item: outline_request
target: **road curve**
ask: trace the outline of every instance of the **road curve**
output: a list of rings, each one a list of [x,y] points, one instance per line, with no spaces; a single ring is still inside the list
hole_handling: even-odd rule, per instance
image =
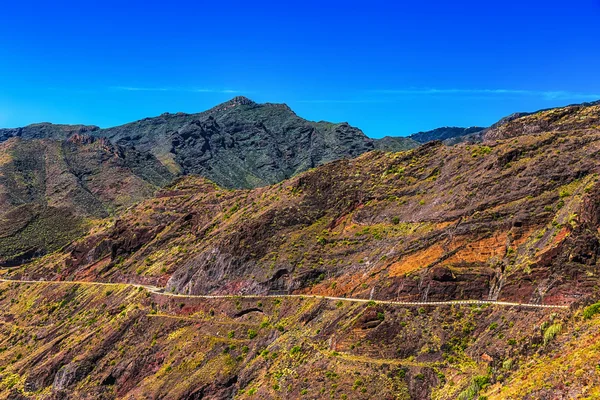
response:
[[[403,306],[433,306],[456,305],[494,305],[499,306],[553,309],[568,309],[570,306],[562,305],[536,304],[485,300],[460,300],[438,301],[416,302],[407,302],[387,300],[374,300],[356,298],[338,297],[329,296],[288,294],[286,295],[190,295],[166,292],[164,288],[147,285],[128,283],[113,283],[97,282],[75,281],[55,281],[33,280],[13,280],[0,278],[0,282],[32,284],[83,285],[108,286],[120,286],[124,285],[132,287],[144,289],[153,294],[164,296],[184,298],[225,299],[238,298],[258,299],[271,298],[319,298],[334,301],[340,301],[347,302],[385,304]]]

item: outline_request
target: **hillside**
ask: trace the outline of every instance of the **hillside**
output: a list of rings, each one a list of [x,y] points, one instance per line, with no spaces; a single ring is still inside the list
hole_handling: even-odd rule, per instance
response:
[[[56,250],[85,233],[91,220],[105,218],[115,209],[127,207],[145,198],[152,196],[157,189],[172,179],[172,175],[151,156],[113,145],[104,139],[97,139],[76,134],[66,141],[43,139],[24,140],[19,137],[0,143],[0,254],[0,264],[9,265],[19,264],[37,256]]]
[[[252,190],[227,191],[197,177],[184,177],[151,199],[122,214],[113,225],[67,248],[53,266],[61,279],[78,279],[91,276],[99,280],[151,282],[181,293],[266,293],[283,290],[296,292],[356,296],[368,296],[371,291],[379,298],[423,299],[474,298],[539,301],[569,304],[594,288],[598,239],[591,233],[598,227],[595,215],[600,131],[579,118],[581,128],[558,130],[475,145],[444,146],[437,142],[403,153],[372,152],[352,160],[341,160],[315,169],[274,186]],[[52,277],[47,259],[40,271],[30,266],[26,275]]]
[[[113,217],[94,221],[91,233],[55,252],[26,265],[1,271],[3,277],[27,282],[0,282],[0,333],[0,398],[51,399],[75,398],[270,399],[302,398],[389,399],[515,399],[595,398],[600,395],[600,376],[597,372],[600,313],[598,277],[600,273],[600,104],[585,104],[518,116],[484,131],[481,143],[446,146],[438,140],[401,153],[374,151],[321,165],[277,184],[251,189],[225,190],[202,176],[183,176]],[[490,300],[492,304],[434,304],[459,300]]]

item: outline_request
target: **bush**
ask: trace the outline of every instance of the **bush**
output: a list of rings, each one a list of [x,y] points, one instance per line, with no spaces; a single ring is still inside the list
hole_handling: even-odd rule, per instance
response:
[[[590,319],[595,315],[599,313],[600,313],[600,302],[593,304],[585,308],[583,312],[583,315],[585,319]]]
[[[250,339],[254,339],[257,335],[257,331],[252,329],[249,329],[248,332],[248,338]]]
[[[555,323],[557,324],[550,325],[544,332],[544,344],[546,344],[553,340],[558,333],[560,333],[560,332],[562,328],[561,324]]]
[[[488,386],[490,381],[488,376],[476,376],[473,380],[469,387],[459,394],[457,398],[459,400],[476,400],[479,396],[479,392],[483,389]]]
[[[392,218],[392,222],[394,225],[398,225],[400,222],[400,218],[396,216]]]

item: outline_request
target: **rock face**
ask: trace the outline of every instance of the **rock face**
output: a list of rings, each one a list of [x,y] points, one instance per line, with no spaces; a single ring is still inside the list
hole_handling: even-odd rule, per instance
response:
[[[131,148],[124,148],[114,145],[107,140],[74,133],[68,140],[33,139],[25,140],[20,137],[13,138],[0,144],[0,255],[0,264],[14,266],[59,248],[85,232],[90,218],[106,218],[114,209],[126,207],[153,195],[156,190],[170,181],[173,177],[153,156],[139,152]]]

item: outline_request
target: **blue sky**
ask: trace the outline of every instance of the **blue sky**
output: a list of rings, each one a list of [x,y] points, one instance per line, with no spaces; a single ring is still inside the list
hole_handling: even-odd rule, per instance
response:
[[[260,102],[286,102],[301,116],[312,120],[347,121],[365,131],[368,136],[401,135],[448,125],[462,126],[489,125],[507,114],[600,99],[600,0],[562,1],[434,1],[404,2],[382,1],[199,1],[7,1],[3,2],[0,17],[0,127],[14,127],[42,121],[95,124],[105,128],[167,111],[199,112],[239,94]]]

